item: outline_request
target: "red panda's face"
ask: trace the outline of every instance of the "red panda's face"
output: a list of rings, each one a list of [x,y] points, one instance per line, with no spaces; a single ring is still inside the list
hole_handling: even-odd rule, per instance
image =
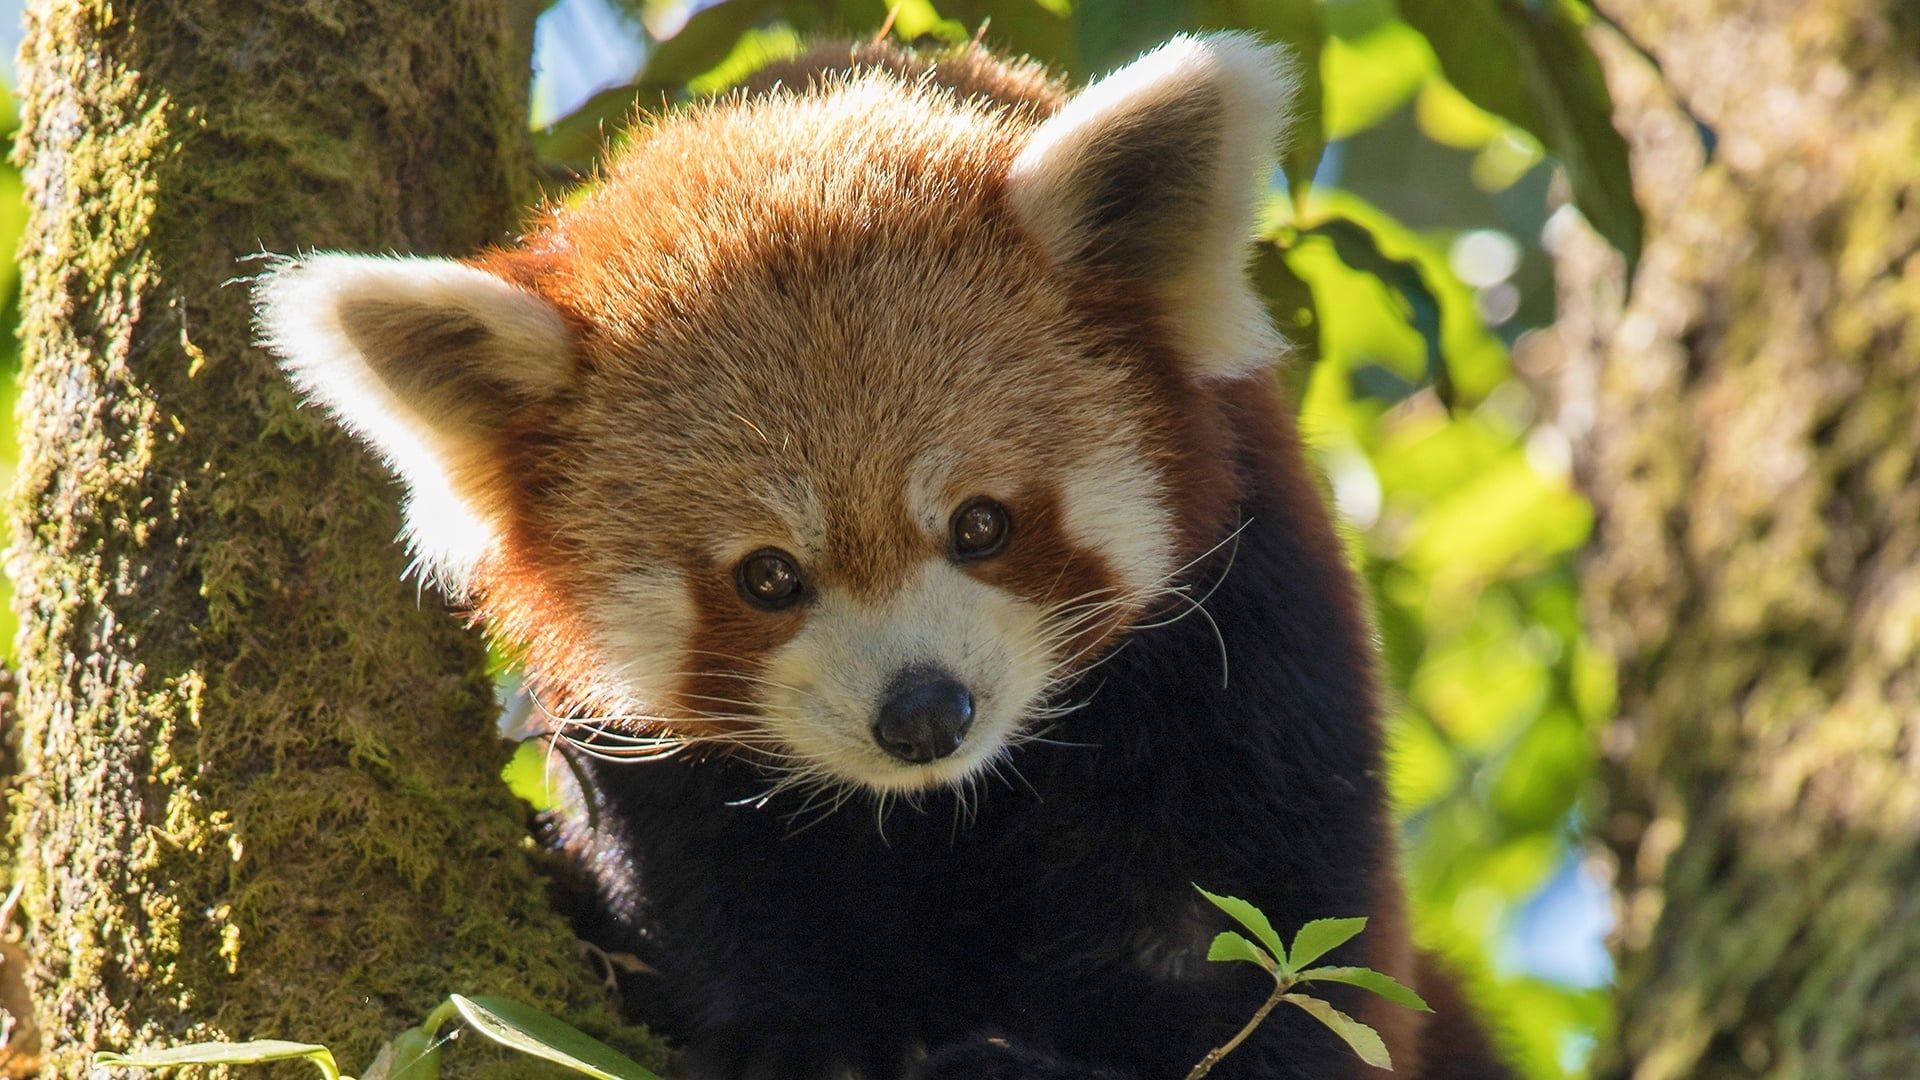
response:
[[[1016,229],[895,220],[846,245],[737,251],[701,274],[701,292],[632,325],[600,321],[585,332],[586,373],[522,506],[528,532],[553,555],[545,581],[575,603],[594,653],[598,711],[668,714],[682,734],[708,733],[767,749],[799,770],[888,791],[948,782],[979,770],[1062,701],[1051,694],[1161,595],[1180,547],[1166,475],[1166,424],[1142,360],[1085,331],[1041,249]]]
[[[553,213],[523,247],[467,263],[318,256],[277,272],[261,289],[262,325],[297,381],[382,452],[409,483],[409,536],[421,559],[505,639],[526,649],[536,680],[604,723],[744,746],[794,779],[893,792],[956,784],[981,773],[1071,702],[1068,684],[1165,599],[1220,523],[1192,520],[1195,477],[1231,469],[1193,424],[1189,403],[1209,381],[1248,375],[1272,359],[1278,346],[1240,272],[1253,183],[1266,157],[1284,84],[1271,54],[1232,37],[1179,41],[1067,102],[1053,115],[967,103],[883,76],[700,110],[657,124],[582,201]]]

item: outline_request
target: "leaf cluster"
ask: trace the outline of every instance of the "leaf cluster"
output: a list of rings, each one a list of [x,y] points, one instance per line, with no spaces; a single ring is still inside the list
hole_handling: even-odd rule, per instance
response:
[[[1276,987],[1265,1005],[1236,1037],[1198,1064],[1187,1080],[1198,1080],[1252,1031],[1277,1003],[1292,1004],[1318,1019],[1369,1065],[1391,1071],[1391,1056],[1377,1031],[1324,1001],[1297,988],[1310,983],[1338,983],[1365,989],[1401,1006],[1427,1012],[1433,1011],[1419,995],[1383,972],[1359,966],[1309,966],[1364,931],[1368,920],[1360,917],[1315,919],[1304,924],[1295,935],[1291,949],[1280,939],[1267,916],[1254,905],[1234,897],[1214,894],[1196,886],[1201,895],[1252,934],[1252,939],[1230,929],[1215,936],[1206,958],[1218,962],[1248,962],[1271,974]]]
[[[511,1000],[453,994],[420,1025],[405,1031],[388,1043],[358,1080],[439,1080],[440,1049],[452,1036],[441,1036],[442,1029],[456,1016],[475,1032],[493,1042],[523,1054],[599,1080],[661,1080],[655,1074],[619,1052],[558,1019]],[[330,1049],[322,1045],[273,1040],[242,1042],[201,1042],[148,1051],[95,1054],[94,1065],[156,1069],[200,1065],[254,1065],[285,1061],[307,1061],[317,1068],[325,1080],[356,1080],[341,1072]]]

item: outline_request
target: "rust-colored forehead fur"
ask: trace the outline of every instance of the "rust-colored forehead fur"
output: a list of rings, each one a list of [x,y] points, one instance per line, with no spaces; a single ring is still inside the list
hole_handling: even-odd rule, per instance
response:
[[[587,198],[554,211],[521,251],[492,256],[487,265],[535,288],[570,316],[581,334],[579,389],[565,407],[563,427],[516,469],[544,538],[558,542],[566,575],[599,578],[670,564],[698,581],[721,579],[732,561],[763,545],[796,551],[816,585],[879,596],[895,585],[917,560],[937,553],[945,521],[915,521],[908,485],[928,486],[943,506],[986,493],[1044,518],[1052,484],[1087,455],[1117,444],[1139,454],[1158,427],[1140,377],[1123,356],[1103,355],[1068,285],[1051,269],[1045,252],[1017,226],[1002,192],[1009,165],[1045,108],[1042,102],[1007,105],[878,70],[836,74],[814,91],[735,98],[656,121],[619,156]]]

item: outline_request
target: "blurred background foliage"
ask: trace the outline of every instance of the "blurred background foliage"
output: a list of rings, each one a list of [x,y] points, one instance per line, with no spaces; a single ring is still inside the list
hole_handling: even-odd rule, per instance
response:
[[[960,46],[980,36],[993,48],[1035,56],[1079,82],[1176,33],[1201,28],[1247,29],[1293,46],[1305,69],[1298,127],[1274,183],[1254,273],[1299,347],[1290,367],[1307,431],[1375,602],[1390,704],[1391,776],[1417,936],[1471,973],[1476,997],[1529,1077],[1579,1076],[1606,1015],[1608,892],[1583,854],[1581,806],[1593,776],[1597,736],[1613,705],[1610,666],[1582,636],[1571,560],[1590,529],[1590,509],[1569,482],[1566,438],[1537,420],[1533,396],[1513,361],[1519,339],[1553,320],[1550,248],[1559,214],[1581,213],[1630,260],[1638,256],[1639,226],[1605,89],[1580,34],[1598,15],[1578,0],[566,0],[546,5],[536,29],[533,138],[557,177],[584,173],[640,106],[650,108],[716,92],[814,35],[875,36],[888,19],[895,38]],[[19,172],[0,167],[0,244],[17,247],[24,219]],[[17,368],[17,267],[0,262],[7,370]],[[509,776],[538,800],[543,756],[529,744]],[[15,454],[10,421],[0,460],[10,475]],[[17,39],[18,2],[3,25]],[[0,609],[11,642],[13,614]]]

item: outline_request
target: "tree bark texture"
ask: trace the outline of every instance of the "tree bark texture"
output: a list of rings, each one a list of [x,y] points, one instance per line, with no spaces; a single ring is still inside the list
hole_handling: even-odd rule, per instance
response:
[[[11,814],[39,1030],[50,1074],[79,1075],[90,1050],[214,1038],[276,1037],[329,1043],[350,1072],[448,992],[505,993],[623,1040],[529,856],[524,810],[497,779],[504,759],[480,643],[402,574],[395,487],[374,463],[297,402],[265,354],[251,347],[245,255],[315,247],[458,254],[503,237],[531,187],[524,129],[526,78],[498,0],[319,2],[312,0],[42,0],[31,5],[20,67],[25,115],[21,146],[32,212],[24,246],[22,435],[11,569],[18,587],[21,763]],[[530,1075],[531,1066],[460,1049],[447,1063],[453,1074]]]
[[[1666,81],[1609,32],[1596,30],[1650,223],[1646,256],[1626,302],[1620,262],[1576,221],[1553,228],[1563,313],[1556,332],[1521,357],[1556,395],[1555,418],[1572,442],[1576,470],[1599,512],[1595,542],[1582,574],[1593,632],[1618,660],[1619,716],[1605,738],[1605,803],[1595,824],[1618,867],[1618,1024],[1600,1048],[1596,1076],[1646,1079],[1735,1077],[1848,1078],[1920,1076],[1920,13],[1913,5],[1869,0],[1603,0],[1602,7],[1661,62]],[[1718,135],[1709,158],[1681,101]]]

